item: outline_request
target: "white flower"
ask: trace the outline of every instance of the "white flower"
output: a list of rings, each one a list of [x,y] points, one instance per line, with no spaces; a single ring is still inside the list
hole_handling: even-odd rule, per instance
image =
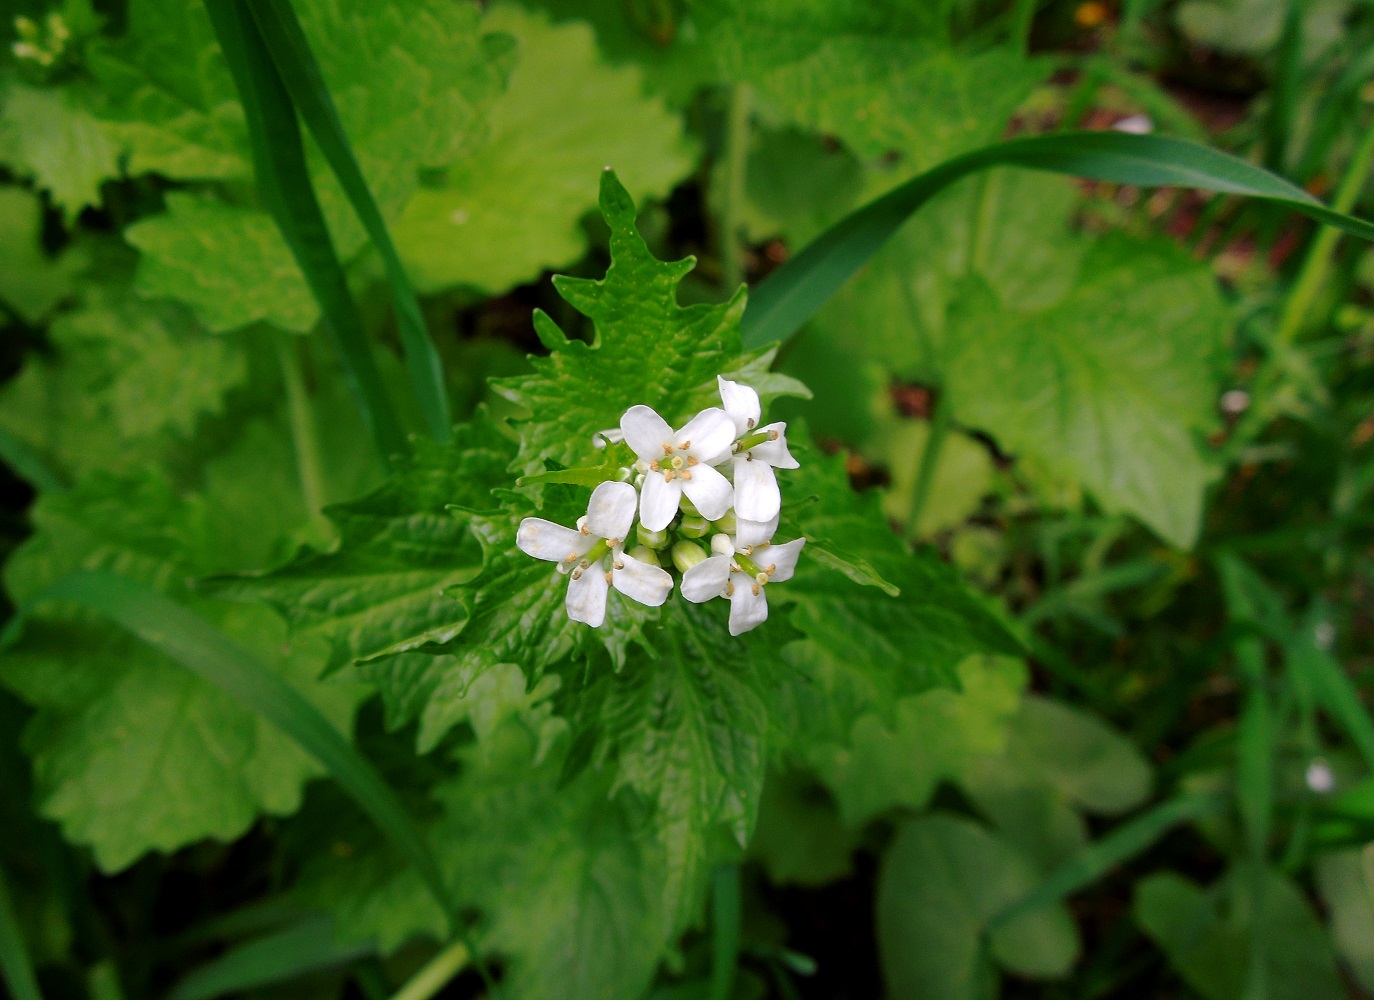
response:
[[[800,465],[790,454],[785,437],[786,422],[778,422],[756,429],[761,413],[761,405],[756,390],[746,385],[718,376],[718,386],[725,410],[731,419],[739,437],[733,462],[734,503],[737,516],[751,520],[766,521],[776,516],[780,510],[781,496],[776,479],[774,468],[795,469]]]
[[[667,527],[677,513],[684,492],[705,519],[715,520],[723,516],[735,498],[730,482],[712,467],[728,455],[734,436],[733,423],[725,411],[714,407],[701,411],[676,433],[651,407],[636,404],[623,415],[620,425],[627,443],[647,468],[640,505],[640,520],[647,531],[657,531]]]
[[[802,538],[774,546],[769,540],[778,523],[775,518],[768,522],[751,522],[741,519],[735,539],[719,533],[712,538],[712,551],[716,554],[691,567],[683,576],[680,589],[684,598],[695,603],[702,603],[718,596],[730,599],[729,631],[733,637],[747,632],[766,620],[768,612],[765,590],[768,585],[790,579],[806,540]]]
[[[637,499],[635,487],[623,482],[603,482],[592,492],[586,517],[580,518],[576,530],[539,518],[524,518],[517,531],[517,546],[529,556],[557,563],[558,572],[570,575],[565,606],[570,618],[597,628],[604,622],[608,589],[611,585],[631,599],[655,608],[665,602],[672,587],[672,578],[665,570],[633,558],[624,552],[624,542],[633,524]]]

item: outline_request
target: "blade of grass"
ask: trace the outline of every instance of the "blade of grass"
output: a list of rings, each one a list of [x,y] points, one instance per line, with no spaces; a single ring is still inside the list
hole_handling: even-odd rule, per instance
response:
[[[315,917],[237,946],[189,973],[170,991],[169,1000],[207,1000],[264,986],[291,981],[313,972],[333,968],[374,952],[375,948],[369,944],[338,944],[334,937],[332,922],[329,918]]]
[[[1331,655],[1317,644],[1317,632],[1328,620],[1319,605],[1309,616],[1287,651],[1291,666],[1307,680],[1318,704],[1343,728],[1370,770],[1374,772],[1374,723],[1351,679]]]
[[[965,176],[995,166],[1014,166],[1140,186],[1181,186],[1252,197],[1279,204],[1374,242],[1374,224],[1333,210],[1284,179],[1228,154],[1179,139],[1114,132],[1072,132],[1016,139],[975,150],[952,159],[908,181],[843,218],[766,279],[752,293],[742,323],[746,347],[787,341],[921,206],[946,187]]]
[[[330,166],[383,261],[396,313],[411,385],[431,435],[444,443],[452,439],[452,420],[439,356],[430,338],[414,290],[356,158],[329,91],[290,0],[247,0],[247,5],[285,88]]]
[[[42,1000],[35,974],[25,947],[19,923],[14,910],[7,881],[0,870],[0,975],[14,1000]]]
[[[465,942],[458,941],[439,952],[393,995],[392,1000],[429,1000],[437,994],[471,961],[472,956]]]
[[[1183,795],[1160,805],[1119,826],[1106,836],[1089,846],[1055,870],[1038,887],[1007,906],[989,921],[986,930],[991,932],[1032,911],[1060,901],[1091,884],[1115,866],[1141,853],[1178,825],[1221,812],[1227,807],[1226,797],[1214,795]]]
[[[383,457],[407,450],[407,440],[384,387],[343,266],[338,257],[311,182],[295,110],[249,11],[236,0],[204,0],[243,106],[252,148],[255,174],[261,195],[291,250],[322,312],[322,324],[341,362],[343,370],[377,450]]]
[[[65,601],[106,617],[274,724],[320,763],[413,865],[456,929],[461,925],[435,860],[409,816],[377,772],[308,700],[278,675],[198,615],[137,582],[103,571],[79,571],[62,578],[21,609],[0,637],[0,650],[18,638],[25,615],[40,602]]]

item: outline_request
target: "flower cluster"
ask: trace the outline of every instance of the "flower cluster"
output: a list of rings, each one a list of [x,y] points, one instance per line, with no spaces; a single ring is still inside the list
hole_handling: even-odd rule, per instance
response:
[[[517,533],[517,546],[529,556],[557,563],[558,572],[568,576],[566,606],[569,617],[597,628],[604,622],[609,588],[651,607],[665,603],[675,582],[665,564],[681,573],[680,590],[685,599],[699,604],[720,596],[730,601],[729,632],[736,636],[761,624],[767,616],[766,586],[790,579],[806,539],[774,544],[772,537],[779,523],[781,496],[774,470],[798,468],[787,447],[784,422],[760,427],[761,403],[754,388],[721,377],[717,379],[723,406],[704,409],[676,431],[651,407],[636,404],[624,413],[618,430],[601,435],[609,441],[623,441],[637,458],[620,481],[604,481],[593,491],[586,515],[572,529],[540,518],[524,518]]]

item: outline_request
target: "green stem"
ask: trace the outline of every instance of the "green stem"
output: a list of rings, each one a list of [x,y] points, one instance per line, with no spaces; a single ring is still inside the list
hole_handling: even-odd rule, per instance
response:
[[[41,1000],[41,996],[33,969],[26,951],[19,923],[15,914],[8,887],[2,872],[0,872],[0,976],[14,1000]]]
[[[324,503],[319,442],[313,413],[301,373],[297,345],[284,334],[275,334],[273,338],[286,391],[290,424],[303,503],[311,517],[320,512]]]
[[[1333,227],[1323,227],[1315,237],[1285,305],[1276,336],[1276,346],[1287,347],[1293,343],[1303,328],[1314,299],[1326,281],[1335,247],[1341,232]],[[1336,212],[1348,213],[1356,203],[1374,164],[1374,124],[1367,130],[1343,177],[1332,205]]]
[[[737,970],[740,946],[742,904],[741,899],[740,871],[738,865],[727,865],[714,872],[712,899],[713,903],[713,937],[710,1000],[729,1000],[733,993]]]
[[[1031,30],[1038,5],[1038,0],[1017,0],[1012,13],[1012,28],[1009,41],[1012,47],[1024,54],[1029,54]]]
[[[423,967],[393,996],[391,1000],[428,1000],[435,995],[461,971],[471,961],[471,954],[467,942],[459,940],[454,942],[436,955]]]
[[[905,535],[909,538],[917,534],[921,518],[926,505],[942,449],[949,430],[950,422],[948,401],[936,396],[926,443],[922,452],[913,495],[912,504],[905,526]]]
[[[724,150],[725,178],[718,237],[724,287],[732,293],[743,282],[743,269],[740,243],[743,226],[743,210],[746,192],[747,162],[749,149],[750,95],[748,86],[742,83],[733,85],[729,94]]]

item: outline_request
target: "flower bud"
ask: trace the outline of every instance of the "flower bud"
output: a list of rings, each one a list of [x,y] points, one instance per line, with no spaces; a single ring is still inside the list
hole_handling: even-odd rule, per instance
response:
[[[737,530],[738,524],[735,512],[732,507],[719,519],[712,523],[716,531],[722,532],[728,535],[734,535]]]
[[[711,523],[702,517],[689,515],[682,518],[678,528],[678,533],[682,536],[688,538],[701,538],[711,530]]]
[[[715,534],[711,540],[711,548],[714,555],[733,556],[736,552],[733,544],[728,536],[724,534]]]
[[[705,560],[707,556],[704,550],[698,545],[690,541],[679,541],[673,546],[671,553],[674,566],[682,573],[686,573],[689,569]]]
[[[661,567],[661,563],[657,552],[647,546],[641,545],[637,546],[628,553],[632,558],[644,563],[657,567]]]
[[[681,511],[685,514],[691,516],[699,516],[700,512],[690,499],[684,493],[680,499],[679,506]]]
[[[655,531],[647,531],[641,522],[637,527],[637,537],[640,544],[650,549],[657,549],[662,548],[666,545],[668,538],[668,533],[666,529]]]

